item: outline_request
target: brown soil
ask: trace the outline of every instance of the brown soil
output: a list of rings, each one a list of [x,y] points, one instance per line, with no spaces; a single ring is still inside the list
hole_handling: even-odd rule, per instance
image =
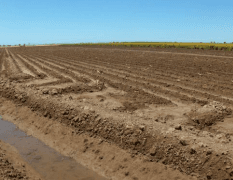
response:
[[[29,164],[28,164],[21,158],[16,149],[8,144],[7,144],[2,141],[0,141],[0,179],[6,179],[10,180],[10,179],[14,180],[23,179],[42,180],[43,178],[36,172],[35,172],[33,168],[31,168]]]
[[[164,53],[160,49],[97,47],[45,47],[9,48],[8,51],[1,49],[0,64],[2,70],[0,74],[2,78],[0,82],[0,95],[21,106],[25,106],[36,112],[40,118],[49,118],[54,123],[59,123],[66,127],[72,128],[73,134],[89,136],[94,139],[100,138],[121,149],[129,151],[133,157],[139,155],[147,159],[151,167],[160,163],[187,175],[206,179],[229,179],[233,177],[232,154],[233,145],[231,139],[233,133],[231,129],[227,128],[231,118],[233,84],[232,75],[232,57],[230,53],[212,51],[170,50]],[[47,79],[37,77],[12,79],[11,75],[15,72],[26,72],[26,67],[36,75],[36,69],[46,75]],[[139,175],[134,178],[130,170],[124,177],[142,179],[152,177]],[[109,176],[115,176],[121,179],[119,171],[109,170]],[[38,123],[38,129],[43,127]],[[25,120],[25,125],[30,123]],[[89,144],[85,151],[89,149]]]
[[[41,140],[51,147],[55,149],[59,152],[65,155],[73,158],[82,164],[104,176],[110,179],[123,179],[127,180],[134,179],[167,179],[194,180],[197,178],[188,176],[160,163],[154,163],[147,157],[140,153],[135,153],[131,151],[124,150],[115,145],[111,142],[100,137],[97,138],[85,133],[79,133],[73,128],[60,123],[48,118],[42,117],[33,112],[27,107],[16,106],[14,103],[3,98],[0,100],[5,104],[0,108],[0,112],[3,114],[3,118],[15,123],[17,126],[28,134],[33,136]]]

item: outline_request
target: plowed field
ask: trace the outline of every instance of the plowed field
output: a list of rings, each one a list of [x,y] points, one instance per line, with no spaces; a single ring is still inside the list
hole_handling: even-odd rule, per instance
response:
[[[0,67],[1,81],[0,92],[1,96],[13,100],[17,103],[27,106],[40,115],[57,121],[73,128],[75,133],[86,133],[94,137],[100,137],[122,148],[130,151],[133,155],[142,154],[153,163],[159,162],[188,175],[199,178],[218,179],[228,179],[233,178],[232,154],[231,150],[233,146],[231,139],[233,131],[230,127],[233,127],[231,112],[233,104],[233,56],[225,55],[221,52],[212,54],[209,50],[206,54],[196,51],[168,52],[160,50],[149,50],[141,48],[107,48],[82,46],[76,47],[51,47],[36,47],[4,48],[0,49]]]

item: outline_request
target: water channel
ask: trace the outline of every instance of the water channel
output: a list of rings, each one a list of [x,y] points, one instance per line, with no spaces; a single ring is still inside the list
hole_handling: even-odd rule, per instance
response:
[[[88,169],[78,163],[73,159],[62,155],[46,145],[35,137],[29,136],[24,132],[18,129],[13,123],[3,120],[0,115],[0,139],[5,142],[15,147],[24,160],[30,164],[44,179],[49,180],[106,180],[106,178],[100,176],[91,170]]]

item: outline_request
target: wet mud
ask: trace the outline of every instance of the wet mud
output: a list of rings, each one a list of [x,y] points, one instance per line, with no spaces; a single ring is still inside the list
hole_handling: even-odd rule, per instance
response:
[[[98,175],[94,172],[84,167],[71,158],[62,155],[57,152],[51,148],[47,146],[39,140],[31,136],[29,136],[25,133],[17,128],[14,124],[4,120],[0,118],[0,139],[7,143],[8,143],[16,148],[25,161],[29,163],[37,172],[41,174],[44,179],[53,180],[62,180],[66,179],[73,180],[103,180],[107,179]]]

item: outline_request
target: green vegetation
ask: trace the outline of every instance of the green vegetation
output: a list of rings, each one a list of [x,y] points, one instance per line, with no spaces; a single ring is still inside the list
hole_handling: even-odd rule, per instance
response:
[[[233,43],[205,43],[199,42],[201,43],[191,43],[173,42],[110,42],[108,43],[86,43],[68,44],[60,44],[63,45],[72,45],[77,46],[81,45],[81,46],[85,45],[89,46],[89,45],[108,46],[117,46],[136,47],[147,47],[168,48],[176,48],[195,49],[200,49],[204,50],[205,49],[216,50],[220,50],[233,51]]]

